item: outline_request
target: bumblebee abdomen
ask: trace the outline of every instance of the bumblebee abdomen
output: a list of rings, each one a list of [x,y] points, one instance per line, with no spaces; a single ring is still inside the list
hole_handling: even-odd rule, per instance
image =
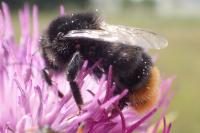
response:
[[[135,110],[140,113],[146,112],[146,111],[150,109],[154,106],[158,99],[159,93],[158,85],[159,83],[160,75],[159,71],[156,67],[152,67],[152,69],[150,71],[150,76],[148,80],[145,85],[132,93],[129,93],[129,94],[128,98],[130,103],[134,110]]]
[[[139,89],[146,83],[149,78],[150,69],[151,69],[153,64],[151,59],[142,49],[138,47],[134,47],[134,48],[125,49],[124,51],[122,50],[117,53],[121,55],[114,56],[113,62],[114,61],[113,65],[114,77],[115,77],[119,80],[114,82],[116,82],[122,86],[119,88],[128,88],[130,92],[134,92],[134,91]]]

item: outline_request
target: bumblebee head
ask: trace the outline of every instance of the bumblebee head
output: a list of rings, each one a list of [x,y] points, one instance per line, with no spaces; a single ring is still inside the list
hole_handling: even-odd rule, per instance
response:
[[[90,12],[85,12],[87,13],[82,13],[68,14],[65,16],[61,16],[52,21],[49,26],[47,30],[47,33],[51,42],[55,39],[60,32],[64,34],[66,34],[70,31],[72,30],[89,29],[99,29],[99,23],[101,22],[101,18],[96,13]]]

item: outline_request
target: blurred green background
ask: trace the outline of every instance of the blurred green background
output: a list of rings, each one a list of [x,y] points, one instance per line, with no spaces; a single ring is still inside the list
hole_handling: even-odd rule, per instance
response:
[[[169,112],[176,112],[177,117],[173,124],[172,133],[200,133],[200,103],[198,99],[200,96],[200,92],[198,83],[200,82],[200,32],[200,0],[70,0],[66,1],[62,0],[53,1],[45,0],[41,1],[37,0],[31,0],[27,2],[31,5],[36,3],[40,9],[40,27],[41,31],[45,29],[47,25],[54,17],[59,15],[59,5],[62,4],[65,6],[66,12],[84,10],[93,10],[98,9],[105,17],[108,22],[112,24],[119,24],[151,29],[161,34],[167,38],[169,42],[169,46],[165,49],[158,51],[152,51],[153,54],[157,54],[159,58],[157,62],[163,76],[165,77],[172,76],[176,76],[176,80],[174,82],[172,87],[175,92],[175,96],[170,107]],[[18,18],[18,10],[22,8],[25,2],[22,0],[10,0],[5,2],[7,2],[11,8],[16,32],[19,33]]]

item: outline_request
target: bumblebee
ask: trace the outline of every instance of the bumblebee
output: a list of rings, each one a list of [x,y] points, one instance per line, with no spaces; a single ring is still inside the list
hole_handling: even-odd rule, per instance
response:
[[[146,49],[159,49],[164,48],[168,45],[167,40],[157,33],[143,29],[119,25],[112,25],[105,22],[100,15],[92,12],[69,14],[65,16],[61,16],[55,19],[51,22],[41,38],[40,44],[44,61],[46,66],[43,70],[43,74],[45,79],[50,86],[52,82],[48,72],[65,72],[67,81],[69,81],[70,87],[76,103],[80,109],[83,104],[83,100],[77,83],[75,79],[78,72],[83,64],[84,60],[88,60],[88,67],[91,67],[97,61],[101,60],[98,66],[93,70],[92,74],[99,78],[100,78],[103,73],[108,73],[109,66],[112,65],[113,75],[113,81],[116,85],[114,95],[120,94],[124,89],[128,89],[128,94],[119,101],[119,107],[123,108],[129,103],[137,112],[144,112],[150,109],[156,102],[159,92],[158,87],[160,75],[159,74],[159,70],[154,65],[150,56],[146,53]],[[61,93],[59,97],[62,97]]]

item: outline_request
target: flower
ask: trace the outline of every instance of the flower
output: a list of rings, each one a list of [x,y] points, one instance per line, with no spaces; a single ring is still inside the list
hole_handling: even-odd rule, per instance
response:
[[[111,83],[112,73],[112,67],[110,67],[108,75],[103,75],[99,81],[94,80],[89,74],[95,65],[91,68],[87,68],[87,61],[85,61],[77,77],[77,79],[83,95],[85,104],[81,113],[78,115],[78,109],[71,94],[68,83],[65,79],[63,75],[55,75],[53,78],[54,84],[51,88],[46,84],[41,75],[41,70],[44,66],[40,53],[38,51],[38,42],[40,34],[39,31],[38,10],[37,6],[33,6],[31,19],[29,7],[25,5],[24,9],[19,12],[19,17],[21,29],[21,35],[19,44],[15,40],[15,35],[13,29],[12,22],[8,6],[3,1],[0,16],[0,58],[1,56],[0,68],[0,132],[17,132],[21,133],[26,132],[36,132],[39,130],[51,130],[55,132],[78,133],[82,132],[87,133],[100,133],[104,132],[115,133],[130,133],[134,131],[143,132],[157,132],[162,121],[163,120],[164,125],[162,129],[163,133],[170,133],[171,124],[166,123],[165,117],[166,111],[171,99],[168,94],[172,79],[170,78],[162,81],[160,89],[161,89],[161,95],[158,104],[155,108],[143,115],[140,115],[134,112],[128,107],[121,110],[115,105],[123,96],[127,94],[127,90],[124,90],[120,95],[113,96],[112,93],[115,86]],[[150,123],[150,119],[158,109],[162,110],[159,120],[154,124]],[[58,90],[62,92],[64,96],[62,99],[58,97]],[[64,9],[61,5],[61,15],[64,15]],[[114,108],[116,112],[112,112]],[[31,20],[33,20],[31,25]]]

